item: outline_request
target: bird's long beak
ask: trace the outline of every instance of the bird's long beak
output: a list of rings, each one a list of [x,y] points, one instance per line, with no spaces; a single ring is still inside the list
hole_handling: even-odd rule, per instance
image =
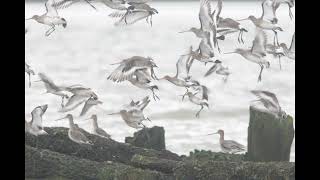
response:
[[[34,18],[30,17],[32,18],[24,19],[27,20],[32,20]]]
[[[97,11],[96,7],[91,4],[88,0],[85,0],[86,2],[87,3],[94,9]]]
[[[225,54],[232,54],[237,52],[225,52],[227,53],[222,53]]]
[[[236,20],[239,21],[250,20],[247,18],[243,18],[245,19]]]
[[[180,33],[190,32],[190,30],[187,30],[185,31],[181,31],[177,33]]]
[[[219,134],[216,132],[214,133],[206,134],[209,135]]]
[[[54,120],[57,121],[62,120],[67,118],[65,117],[62,118]]]
[[[42,82],[42,80],[35,80],[37,81],[32,81],[35,82]]]
[[[116,115],[121,113],[119,112],[115,112],[117,113],[111,113],[107,115]]]

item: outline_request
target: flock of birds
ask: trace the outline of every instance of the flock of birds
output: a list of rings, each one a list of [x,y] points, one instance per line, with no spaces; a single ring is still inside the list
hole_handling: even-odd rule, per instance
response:
[[[146,18],[146,22],[152,26],[152,17],[154,14],[158,14],[158,11],[147,4],[151,0],[98,0],[105,5],[110,8],[116,10],[116,11],[108,15],[112,18],[119,18],[114,25],[117,26],[129,25]],[[55,27],[61,25],[65,28],[67,27],[67,20],[64,18],[59,16],[58,11],[60,9],[64,9],[69,7],[78,2],[83,1],[81,0],[47,0],[45,4],[46,9],[46,13],[42,15],[35,15],[30,18],[25,20],[34,20],[39,23],[46,25],[51,27],[46,31],[45,35],[48,36],[55,31]],[[82,0],[87,3],[93,8],[97,10],[95,6],[93,6],[91,2],[97,0]]]
[[[225,40],[229,34],[238,33],[238,43],[244,43],[243,38],[243,33],[248,32],[247,28],[241,26],[240,21],[249,20],[256,26],[255,35],[252,45],[250,49],[245,49],[237,48],[234,52],[222,53],[224,54],[236,53],[240,55],[245,59],[259,65],[260,69],[258,77],[258,82],[262,81],[262,73],[265,68],[269,68],[270,62],[264,58],[270,53],[275,58],[279,58],[279,64],[281,69],[280,57],[284,56],[293,60],[295,59],[295,34],[293,34],[290,48],[284,43],[279,44],[277,35],[279,31],[283,31],[278,22],[276,12],[280,5],[284,4],[289,6],[289,18],[293,18],[291,8],[295,6],[293,0],[263,0],[262,5],[262,13],[261,17],[257,18],[251,15],[247,18],[240,20],[236,20],[220,16],[223,7],[222,0],[200,0],[200,9],[199,14],[200,28],[192,27],[188,30],[179,33],[191,32],[201,40],[197,50],[190,46],[185,53],[180,56],[176,63],[176,74],[173,76],[166,75],[162,78],[158,78],[155,73],[154,69],[158,67],[155,61],[150,57],[134,56],[110,65],[117,65],[113,72],[108,75],[107,79],[117,83],[128,81],[134,86],[146,90],[151,90],[154,101],[161,100],[154,91],[159,89],[155,82],[161,80],[165,80],[178,87],[185,88],[186,92],[182,95],[182,102],[187,95],[190,102],[200,107],[199,111],[195,114],[198,119],[204,107],[209,108],[208,99],[209,90],[205,85],[201,84],[190,75],[190,70],[194,60],[204,64],[213,64],[205,74],[205,77],[215,74],[222,76],[226,82],[231,72],[216,55],[221,53],[219,42]],[[99,100],[98,96],[92,89],[79,84],[72,85],[68,86],[58,85],[44,73],[41,72],[37,74],[40,80],[34,82],[43,82],[47,94],[48,92],[61,98],[61,108],[57,112],[64,113],[70,113],[58,120],[69,119],[69,130],[68,135],[71,140],[77,143],[84,144],[92,144],[79,127],[73,120],[73,115],[69,112],[84,104],[79,116],[87,115],[92,107],[101,105],[103,102]],[[144,19],[152,25],[152,15],[158,13],[157,9],[151,8],[147,3],[151,0],[99,0],[104,4],[117,11],[110,14],[112,18],[121,18],[114,25],[128,25],[133,24],[138,21]],[[67,21],[58,15],[57,9],[66,8],[82,0],[49,0],[45,3],[46,9],[46,13],[40,16],[36,15],[31,18],[40,23],[50,26],[50,29],[46,31],[45,35],[48,36],[54,31],[57,25],[67,26]],[[109,114],[110,115],[120,115],[129,127],[137,129],[144,128],[143,121],[147,120],[151,121],[143,112],[151,100],[148,96],[136,102],[132,100],[127,104],[118,112]],[[259,98],[258,100],[268,112],[280,119],[286,118],[286,113],[282,110],[275,94],[269,91],[257,90],[250,91]],[[36,136],[47,134],[44,130],[42,124],[42,116],[46,112],[48,105],[37,106],[31,113],[33,119],[28,122],[25,119],[25,131]],[[246,150],[244,146],[232,140],[224,140],[224,130],[218,130],[215,134],[220,134],[220,146],[223,151],[234,153]],[[92,120],[93,134],[106,138],[112,137],[98,126],[98,120],[97,115],[93,114],[88,120]],[[34,70],[25,62],[25,71],[29,78],[29,87],[31,87],[31,76],[36,74]],[[267,42],[267,35],[265,31],[270,31],[274,32],[274,39],[272,44]],[[91,4],[92,0],[83,0],[96,10],[96,7]],[[216,1],[216,9],[212,8]],[[27,35],[28,30],[24,31]]]

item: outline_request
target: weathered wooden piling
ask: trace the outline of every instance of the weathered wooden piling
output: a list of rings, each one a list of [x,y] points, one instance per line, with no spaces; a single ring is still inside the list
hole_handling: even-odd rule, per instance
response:
[[[289,161],[290,157],[290,151],[292,142],[294,137],[293,118],[288,115],[286,119],[277,118],[273,115],[267,112],[262,111],[254,107],[250,106],[250,120],[248,130],[248,160],[253,161]]]

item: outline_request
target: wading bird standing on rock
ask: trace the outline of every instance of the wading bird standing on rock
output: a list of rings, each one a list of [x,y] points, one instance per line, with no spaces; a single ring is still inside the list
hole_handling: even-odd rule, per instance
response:
[[[225,140],[224,137],[224,132],[223,130],[219,130],[215,133],[209,134],[207,135],[219,134],[220,136],[219,142],[221,150],[226,153],[232,153],[232,154],[240,152],[246,151],[246,147],[243,145],[233,140]]]
[[[36,136],[40,135],[44,135],[49,134],[43,130],[42,121],[42,117],[43,115],[46,111],[48,107],[48,105],[42,105],[37,107],[31,112],[32,118],[30,122],[27,122],[25,119],[25,132],[27,132],[31,134]]]

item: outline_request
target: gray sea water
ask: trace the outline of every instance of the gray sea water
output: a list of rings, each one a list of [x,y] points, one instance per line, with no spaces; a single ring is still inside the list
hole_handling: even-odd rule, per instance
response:
[[[82,84],[93,89],[104,103],[101,107],[92,109],[88,115],[96,112],[101,127],[111,134],[113,139],[122,142],[126,136],[131,136],[135,130],[127,126],[119,116],[108,116],[107,113],[115,112],[132,99],[139,100],[151,92],[139,89],[126,82],[116,84],[106,79],[107,75],[116,67],[108,64],[136,55],[153,57],[159,68],[155,71],[158,77],[175,74],[175,64],[180,55],[191,45],[198,46],[199,40],[192,34],[179,34],[178,32],[194,26],[199,27],[198,16],[199,2],[155,2],[150,4],[160,11],[158,15],[153,16],[153,28],[143,20],[131,26],[118,28],[113,26],[114,20],[107,16],[114,10],[109,9],[102,4],[95,3],[99,11],[94,11],[91,7],[85,4],[78,4],[64,10],[59,11],[59,15],[65,18],[68,22],[68,28],[58,27],[50,37],[45,37],[44,33],[49,28],[33,21],[26,21],[26,27],[30,30],[25,39],[25,45],[26,61],[38,72],[44,72],[58,84]],[[220,59],[232,72],[227,83],[223,83],[222,78],[215,75],[204,78],[204,74],[210,66],[195,62],[191,70],[192,76],[210,88],[209,101],[210,109],[204,109],[199,119],[194,117],[199,108],[185,99],[183,103],[180,96],[186,89],[176,87],[165,81],[154,82],[159,86],[160,101],[152,101],[145,110],[145,114],[153,121],[145,124],[149,127],[154,126],[163,126],[165,130],[167,149],[180,154],[187,154],[195,149],[201,149],[219,151],[218,136],[202,136],[220,129],[225,129],[225,138],[235,140],[243,144],[247,145],[247,130],[249,119],[249,109],[250,101],[256,99],[249,91],[257,88],[274,92],[277,96],[283,109],[295,118],[295,62],[286,58],[282,58],[282,70],[279,69],[278,60],[270,56],[266,57],[271,63],[271,67],[263,72],[262,83],[257,83],[257,77],[259,70],[259,66],[245,60],[240,55],[225,55],[221,54]],[[62,126],[67,127],[67,121],[53,121],[65,115],[57,112],[60,105],[60,97],[48,94],[43,94],[45,90],[42,83],[33,83],[32,87],[28,88],[28,78],[26,74],[25,81],[25,112],[27,120],[31,118],[30,113],[34,107],[47,103],[49,107],[44,117],[44,126]],[[261,3],[257,2],[225,2],[221,16],[239,19],[246,18],[251,14],[257,16],[261,15]],[[242,25],[248,29],[249,33],[244,33],[245,45],[240,45],[237,41],[237,33],[229,37],[220,43],[223,52],[229,52],[238,47],[250,48],[254,35],[254,24],[244,21]],[[290,43],[292,35],[295,30],[295,21],[289,19],[287,7],[280,7],[277,13],[280,25],[285,31],[278,34],[280,42]],[[35,14],[41,14],[45,12],[45,4],[25,2],[25,15],[27,19]],[[75,121],[84,129],[91,131],[92,126],[90,122],[77,117],[81,113],[79,109],[72,112],[76,117]],[[293,142],[290,161],[294,161],[295,144]],[[273,34],[268,32],[270,43],[273,38]],[[32,79],[37,80],[37,76]]]

